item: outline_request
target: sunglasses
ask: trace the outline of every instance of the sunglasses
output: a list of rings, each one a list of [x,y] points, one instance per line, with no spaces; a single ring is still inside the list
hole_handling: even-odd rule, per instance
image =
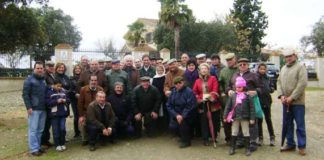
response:
[[[245,63],[241,63],[243,64],[239,64],[239,66],[247,66],[247,64]]]

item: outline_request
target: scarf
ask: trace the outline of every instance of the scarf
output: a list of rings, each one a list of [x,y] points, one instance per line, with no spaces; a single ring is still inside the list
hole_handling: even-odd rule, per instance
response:
[[[236,92],[236,100],[235,105],[242,104],[242,102],[246,97],[245,92]]]

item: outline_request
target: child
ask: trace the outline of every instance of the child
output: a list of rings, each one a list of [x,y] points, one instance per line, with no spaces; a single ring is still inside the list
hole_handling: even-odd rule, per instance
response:
[[[275,144],[275,137],[272,123],[271,116],[271,107],[272,99],[270,93],[272,93],[274,89],[273,85],[270,80],[266,73],[267,73],[267,68],[266,64],[262,63],[258,65],[258,70],[257,74],[260,81],[262,81],[263,86],[262,89],[262,93],[259,95],[260,101],[264,115],[266,122],[270,138],[270,146],[274,146]],[[260,145],[260,147],[263,143],[263,136],[262,123],[262,119],[258,119],[259,138],[258,145]]]
[[[241,125],[244,138],[246,150],[246,156],[251,156],[250,145],[249,123],[254,125],[255,121],[255,111],[253,103],[252,98],[248,96],[249,95],[245,92],[246,82],[242,77],[237,77],[235,85],[236,86],[236,90],[234,94],[230,97],[227,103],[226,107],[224,111],[224,122],[228,122],[228,123],[232,121],[232,131],[231,146],[229,152],[230,155],[233,155],[235,152],[235,146],[237,138],[238,133]]]
[[[52,128],[54,142],[56,147],[56,151],[60,152],[66,150],[65,142],[66,130],[65,123],[66,125],[66,118],[69,114],[69,109],[68,105],[70,101],[67,96],[65,91],[62,87],[62,84],[58,82],[55,82],[53,86],[48,89],[46,98],[46,102],[47,106],[50,110],[49,117],[50,115]]]

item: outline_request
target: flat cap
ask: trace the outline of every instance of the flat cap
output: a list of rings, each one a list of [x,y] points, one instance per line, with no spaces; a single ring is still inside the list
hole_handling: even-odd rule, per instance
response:
[[[248,62],[250,61],[246,58],[240,58],[238,61],[238,63],[243,62]]]
[[[45,64],[47,66],[54,66],[56,64],[52,61],[46,61]]]
[[[114,59],[113,61],[112,59],[112,64],[116,64],[120,63],[120,60],[116,59]]]
[[[98,63],[104,63],[106,61],[104,59],[100,59],[99,58]]]
[[[233,53],[227,53],[225,56],[225,60],[229,60],[235,57],[235,54]]]
[[[164,64],[168,63],[168,60],[166,59],[165,58],[162,62],[162,64]]]
[[[184,81],[184,78],[182,76],[178,76],[174,78],[173,83],[176,84],[182,81]]]
[[[146,76],[144,76],[139,79],[142,81],[149,81],[150,79],[150,77]]]
[[[198,59],[206,57],[206,54],[201,53],[201,54],[196,55],[197,60]]]
[[[176,62],[178,61],[174,58],[170,59],[167,63],[169,65],[175,62]]]

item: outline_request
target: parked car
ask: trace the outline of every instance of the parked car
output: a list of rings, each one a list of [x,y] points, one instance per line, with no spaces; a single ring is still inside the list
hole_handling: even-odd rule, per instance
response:
[[[266,62],[265,64],[267,65],[267,70],[268,70],[267,74],[269,78],[270,78],[275,90],[277,89],[277,79],[279,75],[279,67],[274,64],[275,63],[270,63]],[[250,70],[251,72],[255,72],[256,73],[258,69],[258,65],[262,62],[251,62],[249,65]]]
[[[313,68],[307,68],[307,73],[308,79],[317,79],[317,74],[315,69]]]

